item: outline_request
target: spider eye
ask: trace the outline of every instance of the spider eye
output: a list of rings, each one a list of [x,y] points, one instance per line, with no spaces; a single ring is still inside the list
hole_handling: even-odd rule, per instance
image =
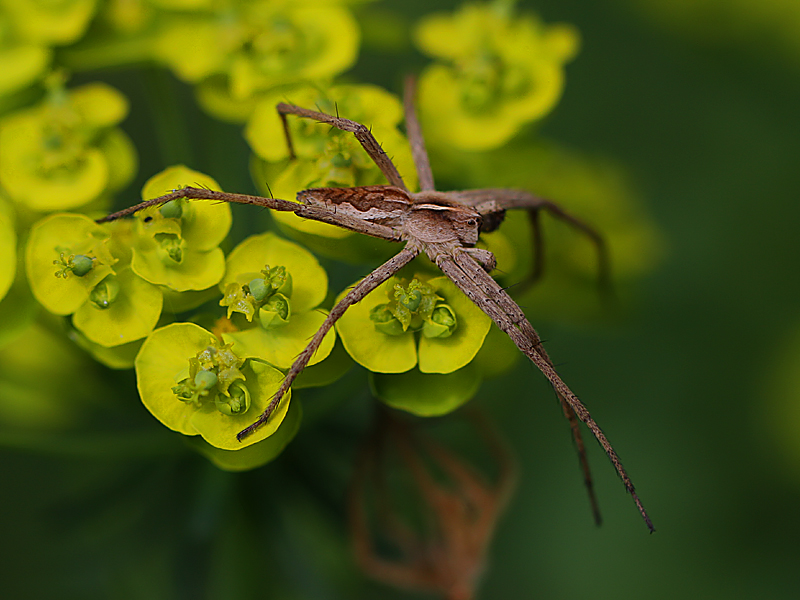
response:
[[[467,224],[471,226],[475,226],[476,224],[476,220],[474,219],[469,219],[467,222]]]

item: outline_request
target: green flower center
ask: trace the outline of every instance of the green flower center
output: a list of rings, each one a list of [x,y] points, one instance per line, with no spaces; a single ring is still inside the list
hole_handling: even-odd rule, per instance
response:
[[[59,259],[53,261],[53,264],[61,268],[56,271],[55,276],[66,279],[70,273],[82,278],[91,271],[94,265],[94,257],[81,254],[78,255],[72,254],[67,255],[67,252],[59,252]]]
[[[183,253],[183,240],[179,235],[170,233],[157,233],[154,237],[155,240],[159,245],[161,249],[170,260],[178,263],[182,263]]]
[[[250,393],[245,383],[245,376],[241,370],[245,364],[245,359],[241,359],[231,351],[232,344],[223,345],[216,340],[189,360],[189,375],[181,380],[171,389],[179,401],[192,404],[198,408],[213,402],[215,408],[220,412],[227,415],[234,415],[246,412],[250,406],[251,400]]]
[[[263,328],[267,329],[286,324],[291,314],[290,298],[293,290],[292,278],[284,266],[266,267],[261,272],[262,277],[256,277],[246,284],[242,285],[231,283],[226,286],[224,296],[220,302],[220,306],[227,307],[227,316],[229,320],[234,312],[242,313],[251,323],[255,315],[259,317],[258,321]]]
[[[394,285],[392,301],[375,306],[370,312],[370,319],[377,330],[388,335],[401,335],[408,331],[421,331],[424,336],[432,338],[442,338],[450,336],[457,328],[457,320],[454,310],[426,284],[414,278],[406,287],[399,283]]]

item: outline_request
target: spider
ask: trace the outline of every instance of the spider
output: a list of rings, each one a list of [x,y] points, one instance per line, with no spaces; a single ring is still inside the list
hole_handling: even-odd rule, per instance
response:
[[[600,518],[578,420],[583,422],[604,449],[651,532],[655,530],[616,452],[583,403],[562,380],[543,346],[539,336],[515,301],[489,274],[497,264],[491,251],[474,247],[481,233],[494,231],[500,224],[507,209],[527,210],[533,227],[535,259],[533,273],[534,279],[541,271],[541,247],[538,216],[544,210],[572,225],[590,237],[598,249],[601,281],[605,279],[607,262],[602,238],[591,228],[553,203],[525,191],[510,189],[481,189],[441,192],[436,190],[427,152],[414,105],[414,82],[408,80],[404,96],[405,122],[414,162],[419,177],[420,191],[415,193],[408,189],[396,167],[367,127],[354,121],[280,102],[277,109],[283,124],[290,156],[295,156],[287,121],[289,115],[314,120],[353,134],[387,179],[388,184],[345,188],[318,188],[299,191],[296,202],[279,199],[185,187],[107,216],[97,222],[105,222],[131,215],[145,208],[178,199],[207,200],[256,205],[279,211],[290,211],[302,217],[330,224],[360,233],[405,244],[399,252],[360,281],[334,306],[307,346],[297,357],[265,411],[257,420],[236,436],[240,441],[266,423],[294,380],[306,366],[325,335],[350,306],[358,302],[423,252],[474,303],[493,321],[538,368],[552,385],[571,428],[595,520],[599,524]]]

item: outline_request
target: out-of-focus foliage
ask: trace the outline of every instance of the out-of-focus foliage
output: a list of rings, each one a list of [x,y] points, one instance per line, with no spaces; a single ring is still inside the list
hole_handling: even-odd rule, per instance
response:
[[[118,91],[103,83],[88,84],[69,91],[64,88],[59,74],[53,74],[48,81],[48,92],[42,102],[31,107],[4,115],[0,121],[0,145],[4,150],[0,157],[0,184],[9,197],[27,210],[43,211],[66,210],[91,205],[96,209],[106,205],[112,194],[127,186],[136,171],[136,155],[130,140],[117,126],[125,117],[128,111],[127,101]]]
[[[513,10],[511,2],[496,2],[485,4],[467,3],[453,14],[435,14],[422,19],[416,30],[416,42],[422,51],[439,60],[422,72],[419,85],[419,104],[429,142],[470,150],[485,150],[499,147],[509,140],[524,124],[543,118],[556,104],[562,92],[564,80],[564,64],[575,56],[579,44],[577,31],[569,25],[545,25],[532,15],[520,15]]]
[[[800,60],[800,39],[797,34],[800,27],[800,5],[793,0],[765,0],[757,2],[740,0],[624,0],[632,3],[659,24],[688,34],[704,43],[744,43],[765,50],[779,50],[795,61]]]

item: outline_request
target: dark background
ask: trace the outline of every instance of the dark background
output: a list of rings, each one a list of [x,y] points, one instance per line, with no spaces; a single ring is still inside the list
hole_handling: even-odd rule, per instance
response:
[[[650,536],[601,450],[592,443],[591,456],[605,524],[594,527],[567,430],[545,381],[531,365],[520,363],[512,375],[483,385],[479,401],[493,410],[520,462],[521,482],[495,537],[480,598],[795,598],[798,590],[800,473],[797,448],[782,445],[777,436],[793,397],[773,385],[781,370],[794,368],[784,349],[800,323],[797,225],[800,214],[800,51],[793,55],[767,34],[720,39],[711,21],[708,37],[642,15],[627,1],[546,0],[522,3],[538,11],[545,20],[575,23],[584,39],[579,57],[568,66],[566,94],[540,133],[582,153],[614,159],[628,171],[664,239],[666,251],[658,267],[639,282],[638,301],[620,322],[590,327],[536,321],[565,380],[585,400],[619,452],[658,530]],[[134,400],[102,426],[104,433],[42,451],[4,450],[0,462],[3,559],[0,571],[7,598],[335,598],[410,597],[361,580],[350,558],[341,517],[341,495],[352,451],[344,429],[323,425],[309,399],[304,429],[279,462],[245,475],[222,473],[187,451],[168,432],[152,431],[150,418]],[[166,164],[182,159],[216,177],[225,189],[246,191],[248,151],[237,130],[178,107],[192,94],[170,78],[154,73],[107,76],[140,106],[135,95],[152,99],[148,109],[135,109],[125,126],[140,148],[154,147],[152,155],[143,154],[139,178],[121,204],[131,204],[143,180]],[[354,71],[358,79],[379,83],[399,92],[399,84],[365,56]],[[379,4],[409,19],[454,2],[385,2]],[[361,406],[369,402],[359,378],[342,382]],[[114,451],[100,451],[103,435],[117,439]],[[133,376],[122,374],[119,389],[133,389]],[[147,138],[154,119],[162,138]],[[199,151],[196,139],[216,140]]]

